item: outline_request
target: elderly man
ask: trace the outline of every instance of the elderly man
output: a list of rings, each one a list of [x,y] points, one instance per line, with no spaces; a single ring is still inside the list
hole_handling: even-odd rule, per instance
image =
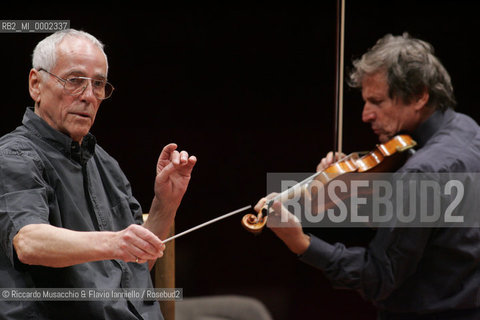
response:
[[[480,319],[480,228],[432,228],[428,227],[412,228],[379,227],[367,248],[359,247],[346,248],[342,243],[330,244],[315,236],[305,234],[298,222],[285,227],[281,225],[272,228],[279,238],[304,261],[323,271],[335,287],[357,290],[365,299],[372,301],[379,309],[379,319]],[[480,128],[474,120],[467,116],[453,111],[455,103],[450,77],[444,67],[433,53],[433,48],[427,43],[406,34],[402,36],[386,35],[358,60],[354,61],[350,81],[351,86],[361,89],[364,104],[362,120],[370,125],[382,144],[399,133],[409,133],[418,144],[417,150],[399,170],[398,176],[416,173],[480,173]],[[322,170],[332,164],[333,156],[330,152],[320,163],[317,169]],[[291,215],[276,201],[272,207],[276,213],[284,217]],[[259,211],[266,202],[264,197],[255,208]],[[464,201],[475,201],[471,198]]]
[[[52,34],[37,44],[33,54],[33,66],[29,75],[29,91],[35,107],[26,109],[22,125],[0,139],[0,223],[1,227],[0,280],[2,288],[152,288],[149,270],[162,255],[165,246],[160,239],[165,239],[188,185],[196,159],[185,151],[177,152],[175,143],[165,146],[157,160],[154,196],[147,221],[142,225],[142,209],[132,194],[130,185],[116,161],[99,146],[90,131],[101,102],[111,96],[114,87],[107,81],[108,63],[102,44],[90,34],[72,29]],[[0,301],[0,318],[17,319],[162,319],[158,302],[123,299],[91,301]]]

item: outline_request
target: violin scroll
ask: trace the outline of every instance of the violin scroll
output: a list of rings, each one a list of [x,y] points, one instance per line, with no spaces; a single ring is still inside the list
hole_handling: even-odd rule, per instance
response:
[[[268,218],[267,211],[267,207],[265,206],[256,214],[258,215],[252,214],[247,214],[243,217],[241,222],[243,227],[248,231],[253,233],[254,234],[258,234],[262,231],[266,224]]]

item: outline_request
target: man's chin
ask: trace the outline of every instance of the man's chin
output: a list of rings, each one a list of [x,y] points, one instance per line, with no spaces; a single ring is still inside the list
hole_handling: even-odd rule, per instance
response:
[[[382,133],[380,134],[378,134],[378,138],[380,142],[380,143],[384,143],[389,141],[391,138],[390,136]]]

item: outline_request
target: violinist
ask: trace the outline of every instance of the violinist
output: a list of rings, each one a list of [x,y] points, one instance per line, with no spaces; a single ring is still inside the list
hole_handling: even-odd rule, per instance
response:
[[[329,243],[311,234],[305,234],[299,222],[289,218],[289,225],[270,228],[302,261],[322,271],[335,287],[355,290],[378,308],[378,319],[480,319],[480,229],[467,227],[457,228],[436,228],[426,227],[404,228],[378,228],[368,247],[347,247],[341,243]],[[359,59],[354,61],[348,84],[352,87],[360,89],[364,102],[362,121],[369,124],[382,143],[387,141],[399,133],[407,133],[417,142],[416,151],[397,172],[480,172],[480,128],[474,120],[453,110],[456,103],[449,74],[434,53],[433,47],[428,43],[405,34],[399,36],[387,35],[382,38]],[[330,166],[338,158],[329,153],[318,165],[317,170],[321,171]],[[271,208],[274,214],[294,218],[279,202],[274,202]],[[260,210],[273,194],[258,201],[255,209]]]

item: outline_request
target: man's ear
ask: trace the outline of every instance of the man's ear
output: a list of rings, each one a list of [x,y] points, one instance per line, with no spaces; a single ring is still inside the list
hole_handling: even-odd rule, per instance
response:
[[[30,71],[29,76],[29,92],[31,97],[35,102],[36,105],[40,102],[41,94],[41,76],[38,70],[32,68]]]
[[[415,108],[416,110],[420,110],[426,106],[428,104],[429,100],[429,94],[427,88],[423,88],[425,89],[415,98]]]

